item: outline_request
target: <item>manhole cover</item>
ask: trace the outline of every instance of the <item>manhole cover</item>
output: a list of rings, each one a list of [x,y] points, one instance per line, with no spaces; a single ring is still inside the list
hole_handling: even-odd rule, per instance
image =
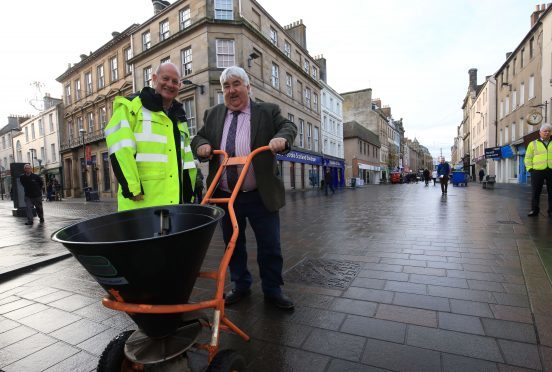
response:
[[[346,289],[357,275],[361,269],[361,265],[355,262],[323,259],[306,259],[285,274],[286,281],[294,282],[302,284],[318,286],[329,288]]]
[[[31,256],[33,257],[37,257],[46,256],[49,254],[45,253],[36,253]]]
[[[519,224],[518,222],[512,221],[496,221],[500,224]]]

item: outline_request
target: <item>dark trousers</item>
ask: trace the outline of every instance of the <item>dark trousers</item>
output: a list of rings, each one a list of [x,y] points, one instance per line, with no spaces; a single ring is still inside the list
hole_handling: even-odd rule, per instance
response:
[[[540,208],[539,209],[540,196],[542,192],[543,186],[546,180],[547,187],[548,199],[548,213],[552,212],[552,169],[548,168],[544,170],[533,170],[531,174],[532,197],[531,204],[531,210],[538,212]]]
[[[234,252],[230,262],[230,275],[236,291],[244,291],[250,288],[252,281],[252,276],[247,266],[248,257],[246,247],[246,237],[245,232],[248,219],[254,233],[257,244],[257,261],[259,268],[263,291],[265,295],[273,296],[281,293],[280,287],[283,283],[282,275],[283,263],[280,240],[280,229],[279,212],[270,212],[265,207],[257,190],[239,194],[234,204],[234,208],[239,228],[239,233]],[[221,222],[224,240],[227,245],[233,231],[228,213],[227,206],[222,206],[226,213]],[[218,190],[217,197],[228,197],[228,194]]]
[[[328,188],[330,188],[332,192],[333,195],[335,192],[335,190],[332,184],[330,183],[326,183],[325,181],[324,185],[325,195],[328,195]]]
[[[25,198],[27,219],[29,222],[33,221],[33,206],[36,208],[37,214],[40,219],[44,219],[42,201],[42,197],[37,197],[31,198],[26,196]]]
[[[442,193],[447,193],[448,186],[448,182],[449,180],[448,176],[442,176],[444,177],[440,178],[440,182]]]

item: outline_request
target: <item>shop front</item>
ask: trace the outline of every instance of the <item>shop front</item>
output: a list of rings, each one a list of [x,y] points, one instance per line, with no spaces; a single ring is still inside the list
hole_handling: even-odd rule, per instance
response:
[[[314,154],[306,151],[293,150],[285,154],[277,154],[276,158],[278,162],[278,166],[279,174],[284,183],[285,189],[302,189],[317,188],[321,186],[321,182],[326,168],[330,169],[332,176],[334,187],[345,187],[345,162],[341,159],[325,155]]]

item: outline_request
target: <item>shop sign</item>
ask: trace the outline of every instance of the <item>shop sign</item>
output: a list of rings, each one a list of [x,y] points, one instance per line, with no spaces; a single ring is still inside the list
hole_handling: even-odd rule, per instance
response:
[[[344,166],[344,162],[331,159],[328,159],[324,158],[323,160],[325,166],[343,168]]]
[[[510,145],[506,145],[506,146],[501,147],[501,154],[502,158],[509,158],[514,156],[514,154],[511,146]]]
[[[495,147],[491,148],[485,148],[485,158],[488,159],[497,159],[501,158],[501,148],[499,147]]]
[[[275,155],[277,160],[295,162],[309,164],[319,165],[323,165],[323,160],[321,157],[309,154],[296,151],[291,151],[284,155],[280,154]]]

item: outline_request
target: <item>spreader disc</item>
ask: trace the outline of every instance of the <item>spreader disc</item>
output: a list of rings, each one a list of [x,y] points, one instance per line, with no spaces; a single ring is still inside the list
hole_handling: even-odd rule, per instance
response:
[[[134,363],[147,364],[154,364],[169,360],[180,355],[191,347],[197,339],[202,327],[199,320],[195,320],[179,328],[169,336],[158,338],[148,337],[143,331],[139,330],[135,331],[126,341],[124,350],[126,357]]]

